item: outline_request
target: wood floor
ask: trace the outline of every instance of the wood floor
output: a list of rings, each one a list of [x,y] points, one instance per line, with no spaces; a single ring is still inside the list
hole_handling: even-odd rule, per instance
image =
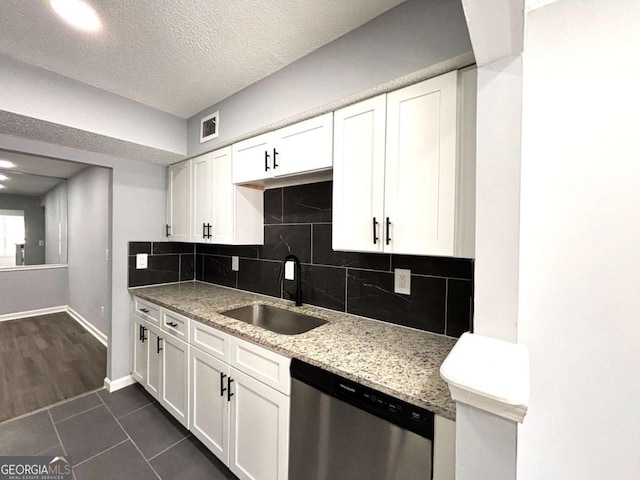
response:
[[[92,390],[102,387],[106,372],[106,348],[66,313],[52,314],[4,322],[0,322],[0,422],[32,411]]]

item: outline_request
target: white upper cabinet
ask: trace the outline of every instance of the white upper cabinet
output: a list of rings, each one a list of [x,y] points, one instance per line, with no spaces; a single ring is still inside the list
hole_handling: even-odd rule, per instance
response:
[[[167,223],[165,233],[169,240],[174,241],[190,241],[191,235],[191,218],[190,211],[192,187],[191,178],[191,160],[168,166],[167,185]]]
[[[475,125],[468,117],[475,117],[475,70],[466,73],[452,72],[348,107],[335,113],[333,250],[364,251],[424,255],[453,256],[473,256],[473,205],[474,189],[468,175],[473,175],[475,159],[473,146]],[[465,115],[465,122],[460,121],[460,115]]]
[[[174,219],[169,230],[169,240],[222,244],[263,244],[263,192],[254,188],[237,186],[232,183],[232,147],[227,147],[216,151],[202,155],[186,162],[169,167],[169,187],[167,194],[169,201],[168,216]],[[184,192],[184,188],[180,188],[181,196],[174,194],[175,188],[171,190],[171,179],[184,179],[183,165],[189,168],[188,192]],[[175,225],[179,225],[181,229],[188,225],[190,230],[188,235],[176,235]]]
[[[233,183],[237,184],[248,183],[263,183],[267,180],[279,177],[285,177],[304,173],[330,169],[332,165],[333,113],[323,115],[274,131],[239,142],[233,145]]]
[[[242,183],[247,183],[268,178],[272,176],[271,170],[273,167],[271,145],[271,132],[233,144],[233,183],[237,184]]]
[[[385,246],[389,252],[412,254],[453,255],[456,195],[457,71],[387,94],[387,129],[385,175]]]
[[[335,128],[334,142],[333,197],[333,249],[378,252],[383,252],[383,244],[380,238],[382,231],[380,225],[384,212],[384,199],[380,192],[384,192],[385,139],[386,117],[386,95],[381,95],[335,112],[334,122]]]
[[[332,157],[333,113],[328,113],[275,131],[272,135],[273,176],[283,176],[331,168],[333,164]]]

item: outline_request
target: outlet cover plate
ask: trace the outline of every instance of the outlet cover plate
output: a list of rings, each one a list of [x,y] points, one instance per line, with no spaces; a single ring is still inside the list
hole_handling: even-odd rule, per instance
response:
[[[411,270],[407,269],[397,269],[397,267],[394,271],[395,282],[394,288],[394,292],[400,294],[411,295]]]
[[[232,271],[239,271],[239,256],[232,256]]]
[[[284,279],[288,280],[295,280],[295,263],[292,261],[287,261],[285,265]]]
[[[136,269],[146,269],[148,266],[148,254],[144,253],[142,253],[136,255]]]

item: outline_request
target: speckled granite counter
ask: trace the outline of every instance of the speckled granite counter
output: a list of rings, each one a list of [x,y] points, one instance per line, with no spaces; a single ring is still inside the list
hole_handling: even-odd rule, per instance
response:
[[[131,294],[248,340],[258,343],[292,358],[297,358],[365,385],[427,409],[450,419],[455,420],[455,404],[451,398],[447,384],[440,377],[439,368],[456,341],[452,338],[392,325],[377,321],[307,305],[296,307],[291,302],[195,281],[168,285],[133,288],[129,290]],[[289,336],[276,333],[224,316],[219,313],[233,308],[256,303],[269,304],[326,319],[328,323],[303,334]]]

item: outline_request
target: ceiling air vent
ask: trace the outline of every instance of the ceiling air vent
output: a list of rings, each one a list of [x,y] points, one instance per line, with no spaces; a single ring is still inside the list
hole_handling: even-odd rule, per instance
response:
[[[218,137],[219,127],[219,112],[217,111],[201,119],[200,139],[200,143],[202,143]]]

